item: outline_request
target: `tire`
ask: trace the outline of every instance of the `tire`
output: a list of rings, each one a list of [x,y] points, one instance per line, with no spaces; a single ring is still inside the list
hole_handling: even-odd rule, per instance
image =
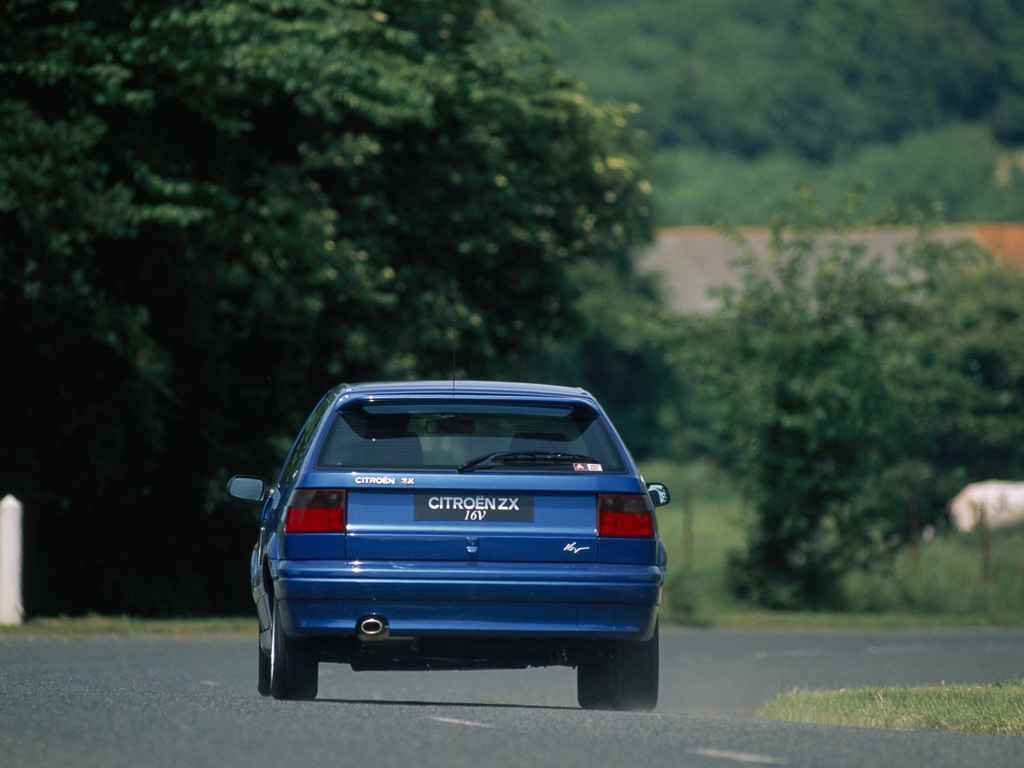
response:
[[[652,638],[644,643],[616,642],[609,645],[604,655],[596,656],[579,664],[577,671],[577,696],[580,706],[585,709],[607,709],[623,711],[649,711],[655,708],[658,702],[660,661],[658,628],[657,624]]]
[[[318,660],[314,649],[307,643],[287,638],[284,632],[276,599],[272,606],[272,630],[271,651],[268,662],[269,692],[276,700],[310,700],[316,698],[318,690]]]
[[[270,656],[264,653],[261,647],[258,646],[258,691],[261,696],[269,696],[271,692],[270,689]]]
[[[581,708],[590,710],[611,709],[611,701],[609,659],[605,656],[596,656],[580,663],[577,668],[577,699]]]

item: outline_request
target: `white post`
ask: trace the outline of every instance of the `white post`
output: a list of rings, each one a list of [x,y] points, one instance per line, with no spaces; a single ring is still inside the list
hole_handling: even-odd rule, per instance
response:
[[[13,495],[7,495],[0,502],[0,625],[20,625],[23,619],[24,611],[22,604],[22,504]]]

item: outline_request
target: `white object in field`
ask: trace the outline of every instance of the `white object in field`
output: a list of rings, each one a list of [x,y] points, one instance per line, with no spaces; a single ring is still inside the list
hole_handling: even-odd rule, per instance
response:
[[[967,485],[949,504],[950,514],[957,528],[965,532],[972,530],[984,516],[987,527],[992,528],[1006,527],[1024,521],[1024,483],[990,480]]]

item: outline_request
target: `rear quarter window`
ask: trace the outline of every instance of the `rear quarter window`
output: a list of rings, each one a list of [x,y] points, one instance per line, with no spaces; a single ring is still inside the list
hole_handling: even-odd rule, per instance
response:
[[[278,483],[284,485],[295,479],[310,446],[316,435],[325,415],[335,399],[333,393],[328,393],[322,399],[308,418],[295,440],[283,467]]]

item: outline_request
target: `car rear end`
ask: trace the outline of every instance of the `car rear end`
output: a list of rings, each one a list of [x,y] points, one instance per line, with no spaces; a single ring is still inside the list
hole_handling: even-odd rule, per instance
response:
[[[595,400],[585,392],[568,388],[448,382],[362,386],[340,392],[317,426],[293,478],[281,478],[281,501],[264,540],[263,580],[279,615],[280,630],[292,641],[316,648],[319,659],[349,662],[356,669],[496,667],[556,664],[584,665],[620,644],[650,644],[655,634],[665,565],[651,499],[627,451]]]

